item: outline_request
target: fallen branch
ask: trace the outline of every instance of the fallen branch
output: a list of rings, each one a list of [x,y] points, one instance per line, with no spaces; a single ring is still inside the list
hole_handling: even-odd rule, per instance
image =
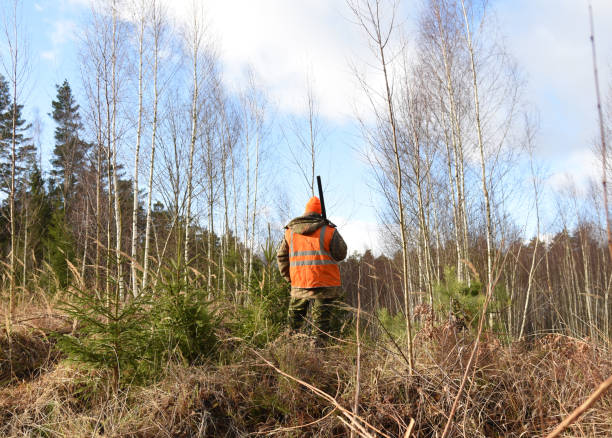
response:
[[[590,397],[581,405],[577,408],[550,433],[546,438],[554,438],[560,435],[563,430],[573,423],[603,395],[612,385],[612,374],[608,379],[604,381]]]

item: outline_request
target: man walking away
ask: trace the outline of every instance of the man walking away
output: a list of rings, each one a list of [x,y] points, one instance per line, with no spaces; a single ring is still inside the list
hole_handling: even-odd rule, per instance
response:
[[[292,220],[286,225],[284,238],[277,253],[278,267],[283,277],[291,283],[291,298],[289,306],[288,321],[292,330],[297,330],[302,326],[310,304],[312,304],[312,316],[314,325],[319,329],[320,339],[334,328],[334,309],[340,305],[343,295],[339,268],[337,263],[346,257],[347,248],[346,244],[335,226],[322,217],[320,198],[312,197],[308,202],[303,215]]]

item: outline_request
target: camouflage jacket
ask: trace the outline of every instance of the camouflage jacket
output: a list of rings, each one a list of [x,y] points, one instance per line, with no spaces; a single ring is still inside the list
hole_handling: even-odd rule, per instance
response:
[[[285,229],[291,229],[294,233],[301,234],[307,234],[315,231],[326,223],[321,215],[315,213],[295,218],[286,225]],[[335,298],[342,296],[342,287],[321,287],[308,289],[298,288],[291,288],[291,296],[294,298]],[[289,249],[289,245],[284,236],[277,253],[277,263],[282,276],[289,282],[291,281],[290,274]],[[339,262],[345,258],[347,253],[347,246],[337,229],[334,234],[330,243],[330,252],[333,259]]]

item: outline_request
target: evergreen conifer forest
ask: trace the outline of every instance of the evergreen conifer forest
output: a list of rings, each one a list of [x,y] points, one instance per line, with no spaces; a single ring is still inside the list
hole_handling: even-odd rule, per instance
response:
[[[280,276],[276,257],[286,224],[317,191],[314,178],[324,170],[328,134],[312,76],[308,77],[303,115],[285,118],[253,69],[240,84],[230,86],[205,1],[191,1],[186,20],[177,18],[171,2],[160,0],[90,0],[77,32],[79,75],[56,83],[44,110],[52,125],[46,126],[27,104],[39,55],[28,50],[31,36],[24,17],[34,13],[34,1],[0,0],[0,437],[517,437],[612,437],[612,302],[612,244],[607,185],[611,173],[612,91],[604,66],[611,54],[596,51],[598,42],[609,38],[609,29],[594,29],[589,2],[590,31],[580,43],[592,49],[592,64],[582,66],[591,82],[575,86],[595,91],[592,143],[581,146],[596,157],[598,171],[585,182],[551,191],[539,149],[539,116],[525,92],[526,74],[506,46],[495,18],[495,5],[481,0],[339,0],[370,58],[359,64],[347,62],[363,99],[353,118],[359,151],[380,223],[376,247],[357,251],[345,234],[350,255],[339,264],[345,303],[336,310],[335,333],[319,333],[309,313],[304,328],[292,332],[287,322],[291,286]],[[346,197],[345,182],[324,179],[325,200]],[[294,176],[279,183],[277,177],[288,167]],[[342,216],[330,204],[328,217]]]

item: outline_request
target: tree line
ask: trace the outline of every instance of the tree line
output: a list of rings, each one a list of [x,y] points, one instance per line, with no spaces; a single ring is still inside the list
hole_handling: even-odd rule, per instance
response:
[[[0,112],[2,124],[2,189],[6,196],[2,202],[2,252],[9,256],[3,278],[11,314],[17,298],[42,283],[48,293],[71,286],[76,276],[98,293],[111,294],[114,288],[124,300],[150,288],[162,266],[171,262],[188,277],[195,271],[205,274],[207,290],[238,291],[247,289],[254,270],[262,220],[260,216],[262,159],[267,146],[266,96],[257,90],[254,74],[239,95],[230,97],[222,86],[219,67],[201,7],[194,6],[191,23],[179,26],[172,24],[161,1],[103,2],[93,6],[80,43],[85,104],[79,104],[68,80],[57,86],[57,96],[50,104],[55,131],[50,170],[46,176],[40,166],[40,139],[32,135],[33,127],[22,118],[22,105],[17,104],[18,88],[27,86],[21,77],[0,78]],[[20,1],[12,2],[14,33],[6,32],[10,44],[21,41],[17,24]],[[23,61],[16,50],[11,62],[19,68]]]
[[[371,47],[382,77],[376,87],[363,77],[361,82],[375,113],[375,123],[362,122],[362,132],[370,147],[367,156],[378,188],[386,204],[381,217],[399,250],[394,257],[375,257],[367,253],[349,260],[367,290],[377,290],[374,301],[403,311],[410,332],[411,310],[427,304],[430,318],[445,320],[450,316],[475,322],[485,301],[489,307],[486,326],[517,338],[553,330],[600,340],[610,339],[610,256],[606,241],[603,187],[592,178],[583,191],[572,185],[555,193],[545,187],[545,176],[537,159],[538,117],[525,98],[520,70],[497,32],[495,15],[485,2],[431,0],[424,2],[411,35],[413,50],[406,50],[407,27],[400,14],[401,2],[364,1],[348,2]],[[525,212],[535,219],[531,239],[525,231]],[[603,136],[592,145],[583,145],[585,151],[592,147],[601,156]],[[530,201],[516,209],[519,192]],[[557,206],[543,214],[543,204],[550,206],[552,197]],[[351,290],[354,295],[359,285],[353,280]]]

